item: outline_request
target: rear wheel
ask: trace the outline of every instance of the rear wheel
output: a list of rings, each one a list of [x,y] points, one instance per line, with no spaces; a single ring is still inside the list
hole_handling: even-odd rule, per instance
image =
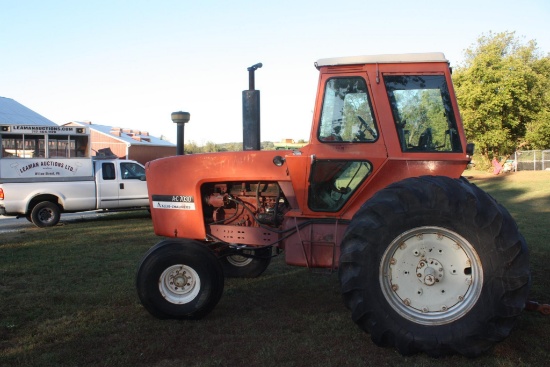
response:
[[[246,278],[252,278],[260,276],[268,267],[271,261],[272,254],[271,253],[271,247],[254,250],[242,250],[236,253],[220,259],[224,272],[227,277]]]
[[[457,233],[442,227],[425,226],[411,229],[397,236],[387,247],[381,257],[379,271],[379,281],[382,293],[393,310],[405,319],[424,325],[433,326],[454,321],[465,315],[476,303],[480,296],[483,282],[483,268],[478,254],[473,245]]]
[[[153,315],[159,318],[194,319],[200,319],[209,313],[219,301],[223,292],[224,282],[224,274],[217,257],[206,247],[196,241],[186,240],[166,240],[157,244],[146,253],[139,267],[136,280],[138,295],[143,306]]]
[[[44,201],[39,203],[35,205],[31,211],[30,218],[33,224],[39,227],[48,227],[55,226],[59,222],[60,218],[60,209],[58,205],[54,203],[48,201]]]
[[[393,346],[406,355],[422,351],[435,356],[455,352],[469,356],[479,355],[508,335],[525,304],[530,283],[530,277],[526,244],[510,214],[485,192],[463,180],[455,180],[444,177],[422,177],[408,179],[389,186],[376,194],[357,212],[349,226],[342,242],[339,275],[345,303],[352,312],[352,318],[361,328],[370,333],[374,342],[381,346]]]

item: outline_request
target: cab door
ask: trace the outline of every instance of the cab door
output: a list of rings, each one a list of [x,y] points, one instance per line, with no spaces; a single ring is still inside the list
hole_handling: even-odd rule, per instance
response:
[[[308,210],[320,214],[342,216],[354,196],[363,189],[370,176],[379,168],[387,158],[387,152],[384,145],[368,85],[366,73],[341,73],[343,74],[323,75],[318,100],[322,103],[317,106],[318,112],[311,139],[313,143],[311,148],[312,154],[310,173],[308,177],[307,204]]]
[[[97,187],[97,205],[98,209],[104,209],[119,208],[119,183],[116,166],[114,162],[96,162],[97,171],[96,175]]]
[[[147,188],[145,177],[145,168],[141,165],[135,162],[122,161],[118,163],[120,175],[119,182],[119,205],[122,207],[135,207],[148,206],[149,204]]]

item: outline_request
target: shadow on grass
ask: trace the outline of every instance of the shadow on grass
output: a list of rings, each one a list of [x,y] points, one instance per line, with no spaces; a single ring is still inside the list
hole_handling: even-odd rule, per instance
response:
[[[0,366],[209,366],[426,366],[541,366],[546,364],[550,345],[546,335],[550,325],[550,317],[524,312],[511,336],[485,355],[473,360],[458,356],[432,359],[423,354],[404,358],[393,349],[379,348],[352,322],[350,312],[343,306],[337,275],[320,275],[301,268],[286,265],[283,257],[276,257],[262,277],[251,279],[226,279],[223,297],[211,314],[199,321],[160,320],[153,318],[139,303],[135,288],[135,273],[139,260],[150,246],[159,240],[152,232],[152,226],[146,211],[118,213],[69,225],[26,233],[10,246],[0,248]],[[548,211],[542,213],[536,209],[548,203],[546,196],[530,197],[535,188],[524,187],[524,183],[472,180],[495,197],[513,213],[532,248],[533,289],[540,301],[546,302],[550,286],[546,280],[546,264],[550,261],[545,243],[539,238],[548,224]]]

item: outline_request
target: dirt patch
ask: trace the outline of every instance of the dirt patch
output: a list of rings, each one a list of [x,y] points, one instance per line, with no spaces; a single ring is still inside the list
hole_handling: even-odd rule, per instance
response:
[[[12,244],[15,242],[20,242],[25,233],[25,231],[15,230],[13,231],[6,231],[1,233],[0,247],[3,246]]]

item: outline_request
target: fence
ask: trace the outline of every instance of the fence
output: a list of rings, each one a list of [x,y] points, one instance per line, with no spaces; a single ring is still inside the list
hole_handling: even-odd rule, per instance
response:
[[[514,171],[529,170],[550,170],[550,150],[531,150],[527,151],[516,151],[514,155]]]

